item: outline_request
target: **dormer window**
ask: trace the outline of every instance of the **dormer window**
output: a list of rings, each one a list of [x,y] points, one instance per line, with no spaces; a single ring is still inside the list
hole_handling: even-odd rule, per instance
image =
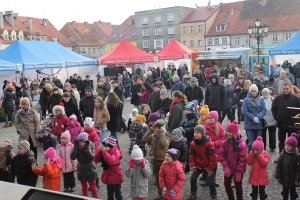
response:
[[[116,33],[113,38],[114,40],[117,36],[117,35]]]
[[[222,32],[226,30],[228,24],[227,23],[224,23],[216,25],[216,32]]]
[[[5,35],[5,40],[8,40],[8,35]]]
[[[118,37],[122,38],[124,35],[125,34],[122,34]]]

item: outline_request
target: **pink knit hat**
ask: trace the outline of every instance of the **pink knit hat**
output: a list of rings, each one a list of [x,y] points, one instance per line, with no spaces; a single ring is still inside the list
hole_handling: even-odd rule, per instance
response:
[[[227,130],[228,131],[234,135],[232,136],[236,139],[239,132],[239,128],[238,124],[236,120],[232,121],[234,122],[228,124],[226,128]]]
[[[69,142],[71,137],[69,132],[67,129],[66,131],[62,133],[61,138],[63,137],[68,139],[68,143]]]
[[[217,122],[219,117],[219,116],[217,111],[210,111],[207,117],[210,118],[214,118]]]
[[[261,136],[258,136],[256,140],[253,142],[252,146],[252,150],[257,150],[261,153],[262,153],[264,149],[264,145],[263,140]]]
[[[287,144],[291,146],[295,149],[297,148],[298,144],[297,137],[296,139],[297,135],[296,133],[292,133],[290,137],[286,138],[285,143],[283,144]]]
[[[77,120],[77,116],[74,114],[72,114],[69,118],[70,121],[71,119],[75,121],[76,122]]]
[[[52,147],[48,148],[44,153],[44,156],[48,158],[50,158],[51,162],[51,164],[56,163],[59,168],[62,168],[62,164],[61,159],[57,157],[55,149]]]

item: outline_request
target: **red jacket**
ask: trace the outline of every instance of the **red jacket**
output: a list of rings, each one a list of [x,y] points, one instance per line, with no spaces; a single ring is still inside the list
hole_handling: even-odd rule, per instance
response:
[[[248,155],[246,161],[248,165],[252,165],[252,166],[249,178],[249,182],[251,185],[258,186],[264,186],[269,184],[268,176],[267,167],[270,161],[270,155],[265,151],[257,156],[256,158],[254,155],[251,150],[251,152]]]
[[[95,146],[95,150],[96,150],[100,147],[97,146],[99,146],[99,142],[100,138],[99,137],[101,132],[94,127],[93,127],[88,131],[87,131],[83,129],[82,130],[81,132],[85,132],[88,133],[89,137],[88,135],[88,140],[92,141]]]
[[[215,145],[207,135],[205,135],[203,139],[201,141],[195,140],[190,143],[190,155],[189,166],[192,167],[196,167],[200,169],[201,170],[207,170],[213,173],[217,166],[218,159],[217,155],[215,151]]]
[[[211,70],[208,66],[206,69],[205,67],[205,76],[206,78],[210,78],[211,76]]]
[[[220,154],[220,150],[222,142],[224,141],[226,137],[225,136],[224,130],[222,126],[218,121],[217,124],[219,128],[219,133],[218,137],[215,133],[215,124],[212,124],[208,122],[206,122],[204,126],[206,130],[206,135],[210,137],[211,141],[212,140],[215,145],[216,154],[218,155]]]
[[[178,200],[182,199],[182,188],[184,184],[185,179],[185,175],[183,171],[183,164],[179,161],[178,160],[171,163],[170,164],[164,161],[159,171],[159,185],[161,189],[165,187],[166,187],[167,191],[166,193],[162,195],[165,199],[172,200]],[[176,196],[171,196],[170,192],[172,189],[176,192]]]
[[[98,149],[95,155],[94,160],[96,163],[102,162],[103,170],[103,172],[101,176],[101,181],[105,184],[114,185],[123,183],[124,179],[121,167],[120,166],[120,162],[123,156],[122,151],[118,150],[117,146],[114,146],[109,152],[107,151],[103,151],[100,149]]]
[[[66,129],[68,125],[69,121],[68,117],[64,115],[63,115],[59,117],[57,116],[55,116],[53,122],[53,129],[52,127],[53,134],[59,138],[60,138],[62,133],[65,132]]]

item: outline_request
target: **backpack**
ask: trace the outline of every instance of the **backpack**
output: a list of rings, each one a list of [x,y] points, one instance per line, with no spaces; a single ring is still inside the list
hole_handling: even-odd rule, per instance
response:
[[[165,80],[168,80],[169,77],[167,72],[163,72],[162,74],[162,78]]]

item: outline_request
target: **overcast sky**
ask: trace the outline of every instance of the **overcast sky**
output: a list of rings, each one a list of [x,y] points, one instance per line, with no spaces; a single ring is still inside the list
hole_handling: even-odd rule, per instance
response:
[[[100,20],[107,22],[112,22],[112,24],[121,24],[128,16],[132,15],[137,11],[148,10],[156,8],[161,8],[175,6],[195,7],[195,3],[199,6],[206,6],[208,1],[209,0],[167,0],[163,1],[159,0],[71,0],[52,0],[47,2],[44,0],[2,0],[0,6],[0,11],[12,10],[22,16],[28,16],[40,18],[45,18],[51,21],[57,29],[61,29],[63,25],[67,22],[75,21],[80,22],[87,21],[91,23],[95,21]],[[222,2],[225,3],[232,2],[241,0],[211,0],[211,5],[215,5]]]

